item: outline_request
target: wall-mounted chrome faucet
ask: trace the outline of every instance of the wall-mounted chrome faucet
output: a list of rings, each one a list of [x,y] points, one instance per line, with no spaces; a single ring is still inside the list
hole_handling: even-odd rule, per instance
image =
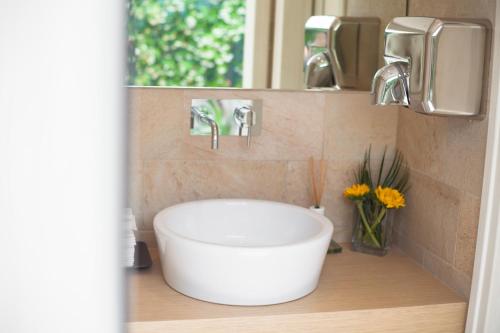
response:
[[[421,113],[445,116],[476,116],[480,114],[487,43],[487,25],[482,22],[477,22],[446,20],[428,17],[396,17],[387,25],[385,32],[385,48],[384,57],[386,65],[375,74],[372,84],[373,104],[380,105],[400,105]]]
[[[200,136],[211,135],[211,148],[215,150],[219,148],[219,138],[222,136],[236,136],[247,137],[246,143],[249,148],[252,136],[259,135],[262,121],[262,100],[256,100],[224,99],[221,100],[209,99],[193,99],[191,103],[190,134],[194,136]]]

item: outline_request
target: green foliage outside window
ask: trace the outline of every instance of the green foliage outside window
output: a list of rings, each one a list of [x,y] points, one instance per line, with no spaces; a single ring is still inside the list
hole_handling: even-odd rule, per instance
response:
[[[245,0],[129,0],[128,37],[129,42],[128,63],[128,85],[156,86],[236,87],[242,87],[243,50],[245,15]]]

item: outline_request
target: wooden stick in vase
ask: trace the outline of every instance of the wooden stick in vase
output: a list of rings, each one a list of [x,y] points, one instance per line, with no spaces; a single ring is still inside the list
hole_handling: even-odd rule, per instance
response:
[[[312,185],[313,195],[313,203],[314,207],[319,207],[318,194],[316,184],[315,172],[314,167],[314,161],[313,157],[310,157],[309,162],[309,168]]]

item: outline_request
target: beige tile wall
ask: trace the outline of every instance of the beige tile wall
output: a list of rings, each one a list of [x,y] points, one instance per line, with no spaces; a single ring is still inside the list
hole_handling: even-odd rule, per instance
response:
[[[406,251],[417,261],[443,281],[466,297],[469,295],[472,274],[483,174],[487,127],[487,119],[480,121],[471,121],[462,119],[431,117],[420,115],[401,108],[398,123],[397,147],[403,151],[408,160],[412,174],[412,187],[408,197],[408,207],[401,211],[398,218],[400,222],[397,231],[397,241],[402,249]],[[409,0],[409,14],[413,16],[460,17],[488,19],[492,22],[495,9],[495,0],[440,0]]]
[[[163,208],[180,202],[209,198],[258,198],[288,202],[306,207],[311,204],[310,185],[308,175],[308,159],[311,155],[316,159],[323,157],[328,160],[327,179],[324,201],[327,216],[333,220],[335,225],[335,238],[339,241],[349,241],[351,231],[352,207],[342,196],[343,188],[352,182],[352,172],[370,143],[380,151],[385,145],[395,147],[398,112],[396,108],[369,107],[369,93],[295,92],[271,91],[146,88],[130,88],[131,137],[130,202],[137,216],[141,229],[151,229],[153,216]],[[247,149],[244,139],[236,137],[221,137],[219,152],[210,150],[210,137],[193,137],[189,135],[189,110],[191,98],[214,98],[250,98],[263,100],[263,119],[261,135],[253,138],[251,148]]]

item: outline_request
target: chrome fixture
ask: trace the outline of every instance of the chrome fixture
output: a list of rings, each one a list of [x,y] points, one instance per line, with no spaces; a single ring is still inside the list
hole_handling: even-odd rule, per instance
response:
[[[238,136],[247,137],[246,143],[249,147],[251,138],[260,134],[262,118],[262,100],[224,99],[192,99],[191,104],[190,133],[193,136],[202,136],[211,135],[212,141],[211,146],[213,150],[218,149],[219,145],[219,137],[224,136]]]
[[[191,109],[191,115],[190,128],[193,129],[195,128],[195,118],[209,125],[211,129],[211,150],[218,150],[219,146],[219,127],[214,119],[209,116],[203,112],[198,107],[192,106]]]
[[[378,105],[398,105],[409,106],[408,85],[407,81],[408,77],[408,64],[400,61],[396,61],[389,64],[378,70],[373,79],[372,93],[374,93],[375,103]]]
[[[307,21],[305,25],[305,57],[304,66],[306,88],[327,88],[340,89],[369,90],[372,77],[378,67],[378,50],[380,21],[378,18],[360,17],[312,16]]]
[[[387,25],[385,32],[385,47],[384,58],[386,65],[377,71],[373,79],[372,85],[373,105],[400,105],[421,113],[445,116],[476,116],[480,114],[483,89],[482,85],[487,41],[487,25],[483,22],[446,20],[428,17],[396,17]]]
[[[255,113],[249,105],[239,107],[235,108],[234,113],[234,119],[238,126],[238,136],[247,136],[247,146],[250,147],[251,137],[251,130],[255,123]]]

